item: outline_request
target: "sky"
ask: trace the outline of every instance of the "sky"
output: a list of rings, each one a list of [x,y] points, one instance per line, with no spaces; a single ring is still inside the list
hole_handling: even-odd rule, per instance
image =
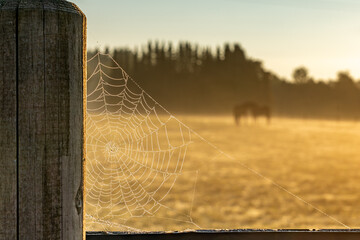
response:
[[[308,68],[310,75],[318,80],[334,79],[338,71],[348,71],[355,79],[360,79],[360,0],[100,0],[72,0],[87,15],[88,23],[88,48],[101,47],[143,47],[149,40],[170,41],[176,43],[180,41],[187,41],[204,46],[215,48],[226,43],[240,43],[249,57],[262,61],[266,69],[270,70],[282,77],[291,78],[294,68],[301,66]]]

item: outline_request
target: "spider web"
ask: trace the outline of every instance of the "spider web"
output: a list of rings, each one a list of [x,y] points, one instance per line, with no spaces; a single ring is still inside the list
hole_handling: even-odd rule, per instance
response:
[[[87,61],[94,69],[87,81],[87,110],[86,125],[87,129],[86,142],[87,166],[86,193],[86,218],[88,226],[92,226],[92,223],[99,224],[111,229],[136,231],[137,229],[123,225],[131,218],[153,216],[162,208],[171,209],[162,203],[171,191],[177,179],[183,172],[183,166],[188,146],[192,143],[190,130],[170,114],[133,81],[127,74],[114,60],[110,55],[98,53]],[[193,223],[189,214],[182,214],[186,222]]]
[[[198,172],[192,170],[204,165],[214,164],[214,160],[221,158],[223,165],[225,160],[229,163],[238,165],[250,175],[242,174],[246,178],[255,181],[252,177],[260,178],[262,185],[270,184],[278,190],[339,225],[350,228],[338,220],[247,165],[239,161],[199,135],[171,114],[140,87],[116,62],[109,54],[98,53],[88,60],[88,65],[92,72],[88,75],[87,86],[86,148],[86,229],[94,231],[144,231],[136,227],[138,219],[143,218],[142,227],[147,226],[150,219],[162,219],[154,226],[162,226],[164,222],[173,221],[195,228],[201,228],[193,221],[192,213],[195,197]],[[195,147],[188,169],[184,171],[188,154],[194,143],[200,144],[208,146],[206,161],[199,154]],[[180,185],[176,183],[180,177],[187,178]],[[204,214],[198,206],[197,214]],[[181,186],[190,182],[189,186]],[[212,219],[218,219],[216,214]],[[170,195],[175,191],[174,197]],[[132,219],[136,220],[130,224]]]

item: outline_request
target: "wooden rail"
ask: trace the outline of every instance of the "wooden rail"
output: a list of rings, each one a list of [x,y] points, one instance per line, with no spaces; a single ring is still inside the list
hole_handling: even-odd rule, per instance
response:
[[[301,229],[293,230],[249,230],[245,230],[215,231],[207,230],[188,232],[162,233],[144,233],[138,234],[134,233],[130,234],[128,233],[106,232],[87,232],[86,237],[87,240],[274,240],[347,240],[360,240],[360,229],[352,230],[299,230]]]

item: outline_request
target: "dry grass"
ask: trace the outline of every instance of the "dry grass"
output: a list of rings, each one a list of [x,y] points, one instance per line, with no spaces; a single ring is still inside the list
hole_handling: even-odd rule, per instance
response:
[[[106,220],[143,230],[178,230],[202,228],[211,229],[260,228],[344,228],[345,227],[312,207],[277,187],[269,181],[249,170],[244,165],[260,173],[324,212],[350,227],[355,228],[360,226],[360,186],[358,182],[360,178],[360,124],[352,122],[344,122],[286,119],[273,119],[271,126],[262,122],[245,124],[239,127],[235,126],[231,117],[180,116],[179,118],[203,137],[234,158],[230,159],[192,133],[192,143],[188,148],[183,171],[171,191],[161,203],[170,208],[161,208],[154,215],[144,214],[140,217],[130,218],[125,222],[107,216]],[[104,225],[88,221],[87,230],[104,230]],[[87,205],[87,212],[94,215],[100,210]],[[127,230],[116,226],[108,227],[107,230]],[[178,131],[169,129],[170,134],[176,135]],[[165,191],[169,188],[166,186],[158,192]],[[100,212],[97,217],[102,218]]]

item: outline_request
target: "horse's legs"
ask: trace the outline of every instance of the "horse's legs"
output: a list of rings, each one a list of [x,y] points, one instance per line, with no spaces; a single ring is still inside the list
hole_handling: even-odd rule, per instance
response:
[[[268,115],[267,120],[267,124],[270,125],[271,121],[271,119]]]

